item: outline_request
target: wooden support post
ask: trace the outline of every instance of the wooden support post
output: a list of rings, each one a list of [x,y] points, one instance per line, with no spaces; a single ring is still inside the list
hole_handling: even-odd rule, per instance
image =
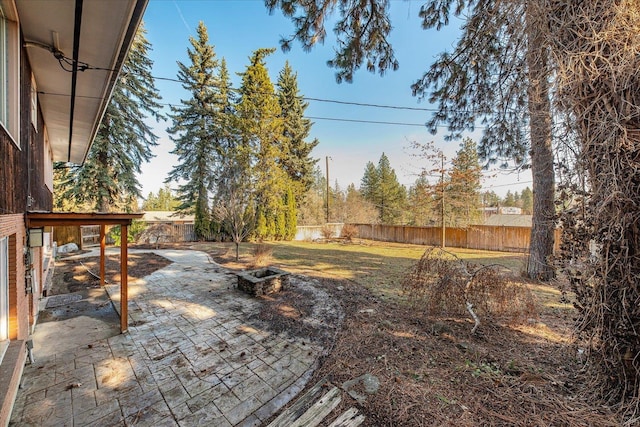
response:
[[[127,267],[128,255],[127,244],[128,229],[127,225],[121,225],[121,284],[120,288],[121,320],[121,333],[125,333],[128,329],[128,271]]]
[[[106,273],[105,262],[106,242],[105,229],[106,229],[105,225],[100,225],[100,283],[101,287],[105,285],[105,279]]]

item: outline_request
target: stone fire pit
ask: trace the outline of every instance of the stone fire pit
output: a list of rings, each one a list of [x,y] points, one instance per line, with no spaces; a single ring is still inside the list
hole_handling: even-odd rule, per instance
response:
[[[289,277],[290,273],[274,267],[265,267],[260,269],[244,271],[237,273],[237,280],[238,288],[251,295],[255,296],[259,296],[277,292],[284,286],[288,284]]]

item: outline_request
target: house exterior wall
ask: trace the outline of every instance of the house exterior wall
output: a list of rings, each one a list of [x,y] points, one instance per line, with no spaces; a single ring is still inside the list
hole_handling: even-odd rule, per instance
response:
[[[24,251],[27,246],[27,231],[25,227],[25,212],[29,210],[52,210],[53,200],[51,189],[46,185],[50,171],[46,162],[51,162],[50,152],[45,143],[45,127],[39,108],[37,116],[37,131],[31,120],[31,68],[28,62],[26,53],[23,48],[20,58],[20,79],[21,85],[19,93],[20,113],[19,148],[14,142],[4,128],[0,125],[0,180],[4,187],[0,192],[0,238],[8,237],[9,246],[9,346],[4,355],[0,355],[0,427],[8,422],[27,354],[25,343],[29,338],[30,332],[37,318],[38,302],[42,292],[43,264],[43,248],[34,248],[30,251]],[[33,284],[27,280],[27,275],[32,273],[41,286],[29,293],[27,288]]]
[[[18,214],[0,215],[0,237],[8,237],[9,245],[9,346],[0,363],[0,426],[7,425],[18,388],[22,370],[26,360],[26,348],[25,343],[29,335],[30,303],[32,295],[28,295],[25,290],[25,270],[23,253],[26,237],[24,215],[20,213]]]

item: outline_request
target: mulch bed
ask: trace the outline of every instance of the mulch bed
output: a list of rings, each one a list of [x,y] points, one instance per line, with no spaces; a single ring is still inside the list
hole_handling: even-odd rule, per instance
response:
[[[544,336],[550,329],[542,324],[518,329],[498,320],[485,322],[478,334],[471,334],[472,320],[464,318],[434,318],[402,305],[378,299],[365,289],[349,281],[324,279],[320,285],[340,301],[346,315],[344,323],[331,352],[325,357],[309,384],[313,385],[324,377],[337,386],[368,373],[380,379],[380,389],[362,404],[346,396],[338,409],[342,412],[355,405],[366,417],[365,426],[520,426],[563,425],[618,426],[621,421],[604,406],[593,402],[581,393],[580,365],[574,348],[565,341],[555,342]],[[304,296],[292,289],[267,297],[261,317],[293,331],[304,326],[294,318],[278,315],[278,307],[284,305],[295,307],[302,317],[308,309]],[[566,325],[565,319],[557,319],[560,325]],[[307,329],[292,333],[310,333]],[[541,336],[532,335],[538,329]],[[544,322],[554,320],[545,316]]]

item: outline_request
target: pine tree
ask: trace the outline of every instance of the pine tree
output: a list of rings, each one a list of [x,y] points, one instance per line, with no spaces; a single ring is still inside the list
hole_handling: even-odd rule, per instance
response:
[[[383,153],[379,161],[377,169],[380,180],[380,194],[379,205],[381,222],[384,224],[397,224],[402,223],[406,199],[406,189],[399,183],[394,169],[391,168],[389,160],[385,154]]]
[[[526,187],[522,192],[520,197],[521,201],[521,205],[523,212],[523,214],[531,214],[533,206],[533,195],[532,190],[528,187]]]
[[[292,240],[295,238],[297,231],[297,209],[296,202],[293,190],[291,187],[287,191],[285,203],[286,208],[285,215],[285,224],[286,232],[284,238],[286,240]]]
[[[396,70],[399,65],[390,44],[387,40],[392,28],[388,13],[390,0],[363,1],[341,0],[308,1],[276,0],[264,0],[267,7],[271,13],[278,7],[284,15],[291,18],[296,27],[295,34],[289,38],[281,38],[282,50],[289,51],[292,40],[297,39],[302,43],[304,49],[308,51],[318,42],[323,43],[326,35],[324,24],[327,14],[334,10],[340,10],[341,16],[334,28],[337,39],[337,46],[334,58],[328,61],[328,65],[337,69],[336,79],[339,83],[343,81],[352,82],[354,72],[364,64],[368,71],[384,73],[388,68]],[[298,14],[299,8],[303,12]]]
[[[175,197],[171,189],[167,183],[165,187],[159,189],[157,194],[150,192],[142,206],[142,211],[173,211],[179,206],[180,202]]]
[[[505,198],[503,202],[503,206],[508,207],[515,207],[516,203],[514,194],[509,190],[508,190],[505,196]]]
[[[64,198],[73,200],[76,206],[86,206],[102,212],[107,212],[116,209],[130,210],[134,200],[141,196],[139,183],[136,174],[140,173],[141,164],[150,160],[153,156],[151,148],[157,145],[157,137],[145,120],[150,116],[157,120],[161,118],[159,101],[161,98],[155,86],[151,71],[153,63],[148,56],[151,46],[145,36],[146,32],[142,24],[137,32],[114,91],[84,165],[72,169],[66,185],[60,188]]]
[[[433,200],[433,189],[429,184],[425,173],[422,173],[416,180],[409,190],[407,201],[408,223],[414,226],[429,226],[435,224],[434,210],[436,207]]]
[[[304,114],[308,105],[299,94],[297,76],[293,71],[287,61],[279,74],[277,84],[278,101],[280,106],[283,125],[283,133],[280,143],[280,165],[287,174],[292,184],[296,200],[300,200],[303,194],[307,192],[313,183],[313,172],[318,160],[310,157],[311,151],[320,143],[317,139],[310,142],[305,141],[309,135],[312,124],[309,119],[304,118]]]
[[[469,138],[465,138],[461,144],[456,156],[452,161],[452,166],[449,172],[449,181],[447,190],[449,194],[448,200],[450,205],[454,221],[453,225],[459,227],[464,227],[479,222],[480,218],[480,182],[482,174],[475,142]]]
[[[489,162],[513,161],[518,165],[525,165],[530,152],[534,200],[528,276],[546,281],[555,274],[548,258],[552,255],[554,243],[554,207],[555,185],[552,144],[552,123],[550,79],[555,64],[551,62],[548,31],[558,26],[550,24],[546,2],[527,1],[467,0],[427,0],[420,9],[423,29],[440,28],[449,24],[451,16],[463,17],[462,35],[453,52],[441,54],[428,72],[412,86],[413,94],[438,104],[438,110],[427,124],[434,133],[443,122],[451,132],[449,138],[458,139],[463,131],[473,130],[478,123],[483,123],[485,130],[479,145],[481,158]],[[388,39],[391,29],[387,0],[364,2],[353,2],[349,0],[304,1],[298,0],[267,0],[266,5],[271,12],[278,7],[296,26],[295,35],[280,42],[286,51],[294,39],[300,40],[307,51],[317,42],[323,42],[326,34],[324,23],[330,21],[329,15],[335,11],[341,14],[334,29],[337,37],[336,57],[328,63],[338,69],[337,80],[351,81],[354,71],[366,64],[368,70],[383,73],[389,68],[396,69],[398,65]]]
[[[249,171],[255,190],[256,203],[259,207],[256,237],[263,239],[278,238],[279,212],[286,209],[284,205],[289,178],[280,166],[280,151],[283,129],[280,106],[265,63],[265,57],[274,52],[274,49],[257,49],[250,58],[250,63],[241,75],[242,81],[239,100],[237,106],[238,127],[240,134],[242,149],[246,156],[244,162],[245,170]]]
[[[501,204],[501,200],[498,194],[495,193],[495,191],[486,191],[481,194],[482,204],[485,207],[497,207]]]
[[[178,77],[184,89],[190,93],[191,98],[182,101],[180,106],[172,107],[170,116],[174,123],[167,131],[176,145],[172,153],[178,156],[178,164],[173,167],[167,178],[167,182],[185,181],[178,188],[178,198],[181,202],[180,211],[195,213],[195,232],[198,239],[207,236],[210,230],[210,220],[209,193],[212,187],[218,150],[215,138],[214,110],[220,90],[220,81],[216,73],[219,65],[213,46],[209,44],[208,32],[203,22],[200,22],[197,30],[198,38],[190,37],[191,48],[188,49],[189,65],[178,62]]]
[[[373,162],[370,161],[366,163],[364,174],[361,180],[360,187],[360,192],[364,199],[375,203],[379,198],[380,177],[377,169]]]
[[[514,161],[517,165],[526,165],[529,155],[533,179],[534,204],[528,275],[533,278],[547,280],[554,275],[553,267],[547,260],[553,254],[554,238],[554,208],[555,184],[552,147],[550,85],[550,78],[552,67],[545,32],[547,27],[545,5],[540,2],[480,0],[456,3],[455,16],[467,15],[462,34],[453,52],[441,54],[427,72],[412,86],[413,94],[438,104],[438,111],[428,122],[428,126],[434,134],[442,123],[446,124],[450,132],[449,138],[459,138],[463,131],[473,130],[478,122],[485,123],[485,130],[479,145],[479,156],[490,163]],[[432,0],[423,6],[420,13],[424,29],[440,28],[449,22],[453,0],[441,1]]]
[[[406,190],[398,181],[395,172],[391,167],[387,156],[383,152],[376,168],[371,162],[367,162],[364,175],[361,181],[361,193],[365,199],[375,205],[378,210],[380,222],[384,224],[395,224],[401,221],[403,216],[406,199]]]

